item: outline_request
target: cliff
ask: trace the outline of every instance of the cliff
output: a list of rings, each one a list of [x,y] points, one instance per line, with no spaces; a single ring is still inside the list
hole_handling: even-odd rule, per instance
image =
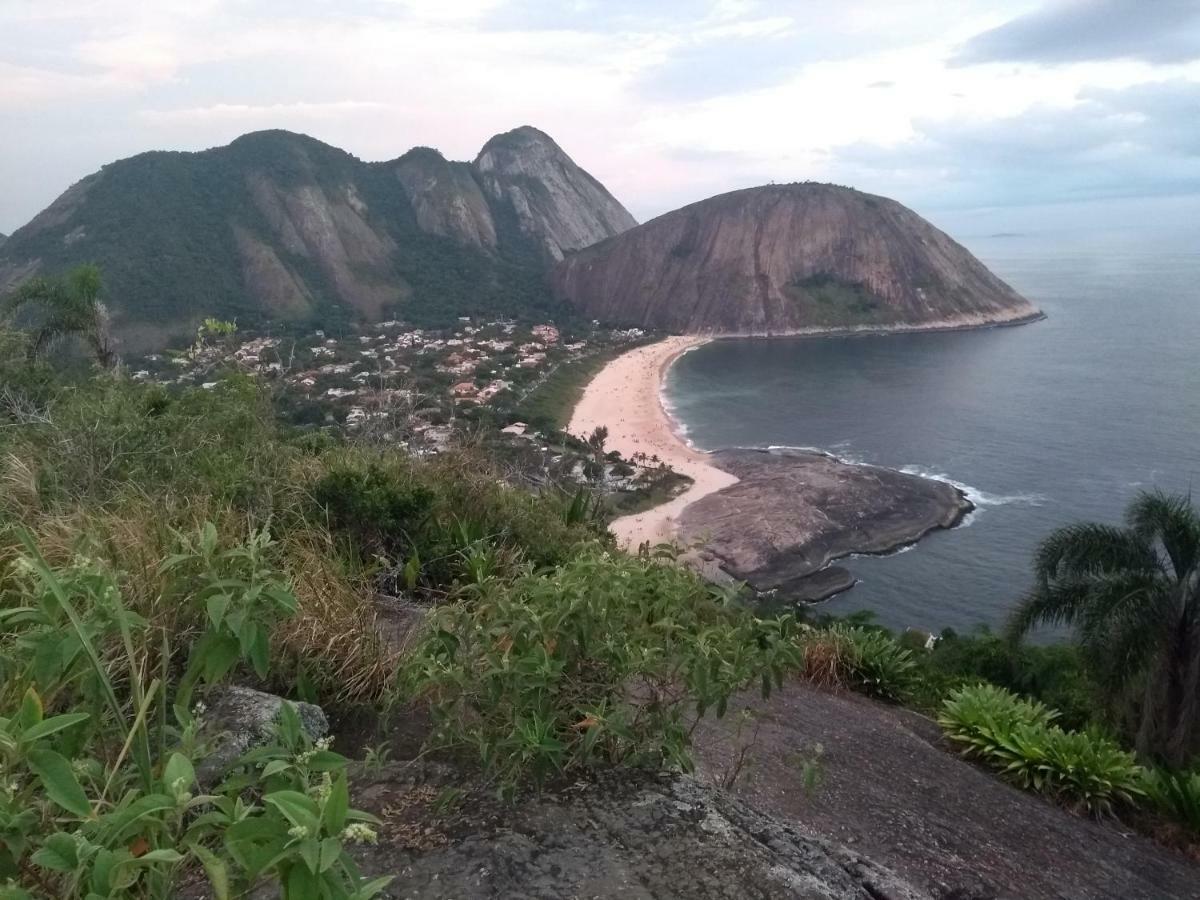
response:
[[[1013,322],[1038,317],[1038,310],[990,271],[963,247],[908,208],[892,200],[833,185],[808,183],[765,186],[724,194],[676,210],[567,257],[551,274],[555,292],[588,316],[605,321],[687,333],[765,334],[859,328],[955,327]]]
[[[324,325],[397,316],[422,324],[443,324],[460,315],[541,315],[558,307],[545,283],[545,269],[564,254],[636,224],[619,203],[544,133],[527,127],[490,139],[475,163],[450,162],[435,150],[419,147],[390,162],[368,163],[310,137],[283,131],[252,132],[226,146],[195,153],[151,152],[113,163],[77,183],[0,246],[0,294],[31,274],[56,272],[85,261],[98,263],[104,270],[116,329],[130,347],[152,347],[187,333],[206,315],[239,320],[242,325],[288,322]]]

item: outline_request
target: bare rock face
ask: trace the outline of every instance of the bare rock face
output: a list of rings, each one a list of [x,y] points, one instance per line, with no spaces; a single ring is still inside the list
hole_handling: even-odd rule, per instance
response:
[[[485,190],[493,200],[510,205],[523,232],[538,238],[546,254],[554,260],[561,260],[566,252],[583,248],[634,227],[637,223],[618,201],[595,179],[573,162],[549,136],[532,127],[525,126],[490,139],[473,162]]]
[[[566,258],[552,273],[556,292],[586,315],[610,322],[657,328],[678,333],[775,334],[844,329],[963,327],[1016,322],[1040,317],[1038,310],[992,273],[960,245],[912,211],[892,200],[833,185],[805,183],[765,186],[720,195],[667,214]]]
[[[792,825],[761,814],[734,799],[687,777],[651,777],[616,773],[502,806],[490,791],[470,791],[453,812],[437,811],[437,801],[444,787],[464,788],[460,772],[417,771],[409,764],[354,780],[354,803],[382,819],[378,844],[355,851],[364,875],[396,874],[385,897],[538,900],[585,897],[618,900],[731,900],[750,897],[775,900],[927,900],[927,894],[861,854],[808,836]]]
[[[395,162],[394,171],[409,197],[419,226],[427,232],[453,238],[461,242],[491,249],[497,246],[496,228],[490,208],[469,164],[447,161],[438,151],[427,148],[414,148]]]

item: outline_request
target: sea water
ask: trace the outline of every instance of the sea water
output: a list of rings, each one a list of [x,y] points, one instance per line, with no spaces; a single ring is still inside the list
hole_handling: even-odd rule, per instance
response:
[[[1055,245],[1017,235],[994,236],[967,243],[989,267],[1042,309],[1048,318],[1030,325],[959,332],[816,338],[718,340],[680,358],[669,372],[663,395],[697,448],[792,446],[819,448],[851,461],[877,464],[950,481],[965,490],[978,508],[958,529],[930,534],[909,552],[844,562],[861,583],[824,604],[834,614],[871,609],[887,627],[968,630],[981,624],[998,628],[1031,584],[1030,561],[1038,542],[1056,527],[1082,519],[1118,523],[1128,502],[1140,489],[1200,492],[1200,247],[1141,246],[1110,242]]]

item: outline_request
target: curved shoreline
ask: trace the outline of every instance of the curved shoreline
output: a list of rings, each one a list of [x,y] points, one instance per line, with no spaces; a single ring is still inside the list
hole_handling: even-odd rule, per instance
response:
[[[737,477],[715,466],[707,453],[695,449],[679,436],[676,424],[662,404],[662,388],[668,368],[684,353],[713,339],[706,336],[673,336],[630,350],[608,363],[588,384],[574,410],[566,431],[584,439],[598,426],[608,427],[607,447],[616,450],[627,459],[638,453],[657,457],[678,472],[692,478],[693,483],[685,492],[651,509],[614,519],[609,527],[623,548],[635,550],[643,543],[654,545],[676,539],[679,516],[685,507],[701,498],[738,482]]]
[[[584,439],[598,426],[608,427],[607,446],[628,459],[639,453],[657,457],[678,472],[692,478],[693,484],[683,493],[656,507],[615,519],[609,526],[622,548],[636,550],[640,545],[673,542],[679,537],[680,518],[686,508],[713,493],[739,483],[739,477],[716,463],[711,453],[696,450],[684,436],[678,423],[663,404],[662,393],[667,370],[683,354],[713,340],[732,338],[863,336],[868,335],[968,330],[1023,325],[1046,318],[1036,309],[1032,314],[1010,319],[991,319],[985,316],[961,317],[916,325],[858,326],[847,328],[819,328],[771,334],[725,334],[673,336],[630,350],[608,363],[588,384],[574,410],[567,431]],[[954,528],[975,508],[968,498],[966,509],[961,510],[952,523],[934,527]],[[899,541],[885,552],[916,543],[931,528]],[[838,556],[864,552],[852,548]],[[966,497],[959,486],[953,485],[961,496]]]
[[[951,332],[981,330],[1022,326],[1047,319],[1047,315],[1039,309],[1031,313],[1013,318],[995,318],[988,316],[964,316],[924,323],[907,324],[843,326],[815,326],[811,328],[754,332],[714,332],[703,336],[712,340],[760,338],[813,338]]]

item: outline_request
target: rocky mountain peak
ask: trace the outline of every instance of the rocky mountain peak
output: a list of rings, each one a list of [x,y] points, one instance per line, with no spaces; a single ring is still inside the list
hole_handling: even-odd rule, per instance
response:
[[[494,200],[506,204],[514,214],[522,232],[540,239],[542,249],[550,260],[561,260],[567,252],[585,247],[634,227],[637,223],[624,207],[594,178],[578,166],[548,135],[529,125],[490,138],[473,163],[485,192]]]

